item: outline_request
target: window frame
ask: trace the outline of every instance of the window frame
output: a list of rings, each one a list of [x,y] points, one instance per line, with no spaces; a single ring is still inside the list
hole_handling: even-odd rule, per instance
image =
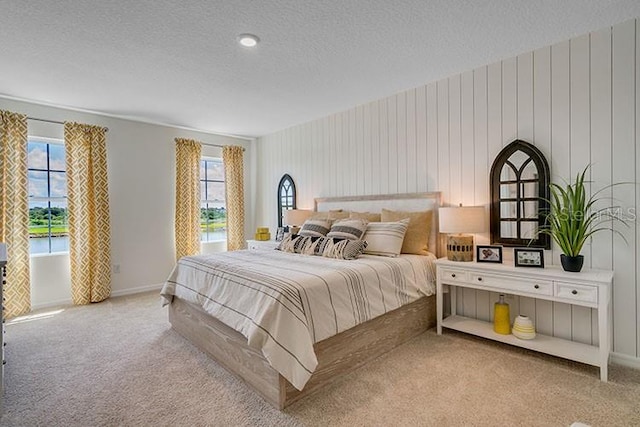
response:
[[[47,176],[47,196],[34,196],[28,195],[28,203],[36,202],[37,203],[46,203],[48,212],[48,231],[47,235],[48,245],[48,252],[32,253],[30,244],[29,253],[30,257],[37,256],[46,256],[62,254],[69,254],[68,243],[65,251],[52,251],[52,227],[51,204],[57,202],[64,202],[66,206],[66,225],[68,231],[68,189],[66,185],[67,170],[51,169],[50,158],[50,146],[55,145],[63,147],[66,155],[66,147],[64,139],[58,138],[44,137],[33,135],[27,135],[27,148],[30,143],[45,143],[47,147],[47,169],[35,168],[30,168],[27,160],[27,176],[30,183],[29,172],[46,172]],[[51,196],[51,172],[65,174],[65,196]],[[31,224],[30,211],[29,213],[29,228]]]
[[[216,161],[221,163],[224,169],[224,163],[222,158],[220,157],[201,155],[200,160],[200,164],[202,168],[202,162],[206,162],[205,163],[203,168],[205,172],[205,177],[200,176],[199,182],[205,184],[205,191],[204,189],[205,199],[200,199],[200,210],[201,214],[200,219],[202,225],[202,214],[203,204],[214,203],[218,203],[215,201],[206,199],[207,191],[207,183],[220,183],[225,184],[226,180],[224,179],[221,180],[217,179],[207,179],[207,172],[206,161]],[[200,242],[205,243],[224,242],[227,240],[226,227],[225,228],[225,233],[224,238],[215,239],[211,240],[208,239],[209,234],[207,230],[207,240],[203,239],[205,234],[201,230],[201,235]],[[226,213],[226,184],[225,187],[225,195],[224,208]],[[207,217],[206,224],[206,228],[208,231],[209,221]]]

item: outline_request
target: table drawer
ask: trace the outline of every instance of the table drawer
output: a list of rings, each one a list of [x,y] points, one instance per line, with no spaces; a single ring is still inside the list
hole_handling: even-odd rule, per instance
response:
[[[554,284],[554,295],[557,297],[569,300],[588,302],[596,304],[598,301],[598,288],[595,286],[591,286],[565,282],[556,281]]]
[[[468,272],[464,271],[461,271],[453,269],[447,269],[445,268],[440,270],[441,277],[442,281],[446,283],[467,282],[469,277]]]
[[[525,292],[530,294],[545,295],[549,296],[553,295],[553,286],[551,281],[543,280],[537,280],[523,279],[520,277],[496,276],[488,274],[476,273],[472,273],[470,282],[475,284],[485,286],[489,288],[501,288],[503,293],[508,293],[510,289],[519,292]]]

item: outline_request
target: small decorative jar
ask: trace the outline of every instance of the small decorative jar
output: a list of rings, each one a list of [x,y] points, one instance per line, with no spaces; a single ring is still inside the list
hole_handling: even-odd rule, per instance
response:
[[[531,319],[528,316],[520,315],[515,318],[512,330],[512,334],[518,338],[527,340],[530,339],[534,339],[536,335],[535,328]]]

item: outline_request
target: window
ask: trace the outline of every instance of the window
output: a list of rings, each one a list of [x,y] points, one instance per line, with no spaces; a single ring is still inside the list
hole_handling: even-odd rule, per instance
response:
[[[491,220],[491,237],[492,243],[499,243],[508,246],[525,246],[550,248],[549,236],[545,234],[537,234],[538,229],[545,224],[545,214],[548,210],[549,190],[549,167],[544,155],[533,145],[521,140],[515,140],[504,148],[498,155],[491,168],[491,196],[492,202],[490,210]]]
[[[45,138],[29,137],[28,143],[29,220],[30,254],[37,254],[59,252],[67,252],[69,247],[67,215],[67,198],[65,148],[61,140]]]
[[[278,187],[278,227],[283,227],[283,215],[285,210],[296,209],[296,190],[294,182],[290,175],[286,174],[281,178]]]
[[[226,227],[227,223],[226,218],[225,183],[224,179],[225,175],[223,161],[219,158],[202,158],[200,166],[201,211],[201,240],[205,242],[210,241],[218,241],[226,239]]]

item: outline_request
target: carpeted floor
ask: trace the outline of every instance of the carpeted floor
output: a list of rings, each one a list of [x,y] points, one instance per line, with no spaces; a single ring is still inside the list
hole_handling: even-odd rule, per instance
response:
[[[247,387],[170,329],[165,308],[161,308],[158,293],[145,293],[81,307],[68,307],[56,314],[39,313],[41,317],[7,326],[4,411],[0,426],[283,426],[314,425],[347,426],[496,426],[567,426],[577,421],[596,426],[640,426],[640,371],[611,365],[609,383],[600,382],[595,368],[558,359],[453,332],[438,336],[431,330],[346,377],[343,381],[298,402],[282,412],[273,409]]]

